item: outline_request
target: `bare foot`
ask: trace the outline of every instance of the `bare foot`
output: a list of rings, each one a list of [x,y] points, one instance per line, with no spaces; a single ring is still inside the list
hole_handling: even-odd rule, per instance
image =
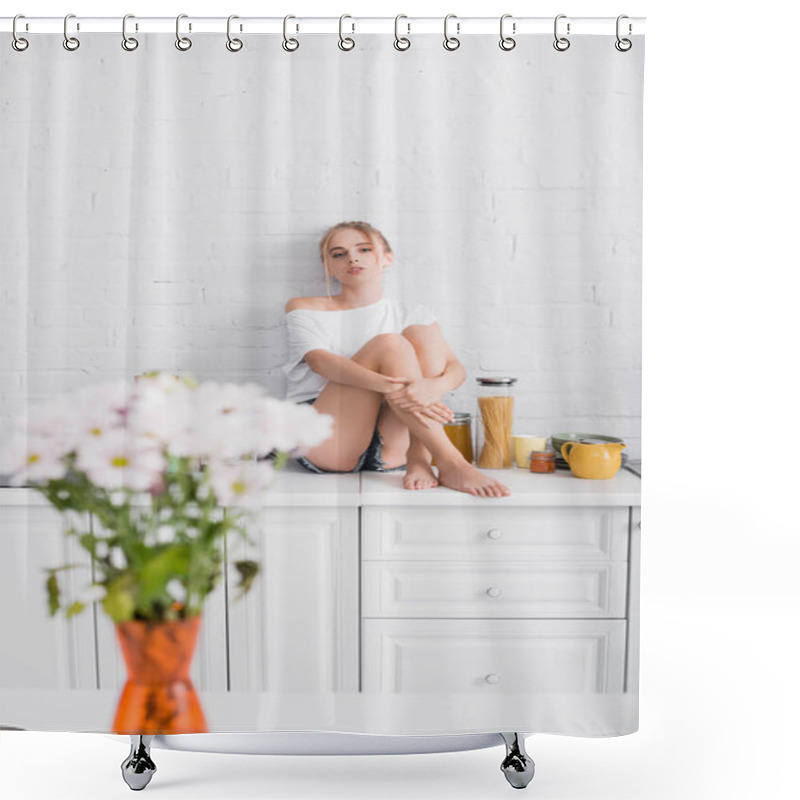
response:
[[[433,488],[439,485],[439,481],[434,473],[430,463],[423,459],[418,461],[409,461],[407,465],[407,470],[403,482],[404,488],[413,490]]]
[[[512,493],[506,486],[481,472],[470,464],[463,460],[459,462],[455,462],[439,466],[439,481],[443,486],[479,497],[497,497],[508,496]]]

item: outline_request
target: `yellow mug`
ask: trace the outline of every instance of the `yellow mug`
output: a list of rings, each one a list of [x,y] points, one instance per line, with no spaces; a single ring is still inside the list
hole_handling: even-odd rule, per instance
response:
[[[547,437],[528,435],[514,434],[512,437],[513,453],[516,466],[523,469],[529,469],[530,453],[533,451],[542,451],[546,449],[546,445]]]
[[[572,472],[576,477],[588,479],[608,479],[614,477],[621,467],[621,451],[627,446],[622,443],[593,444],[580,442],[566,442],[561,448],[561,455],[568,464]]]

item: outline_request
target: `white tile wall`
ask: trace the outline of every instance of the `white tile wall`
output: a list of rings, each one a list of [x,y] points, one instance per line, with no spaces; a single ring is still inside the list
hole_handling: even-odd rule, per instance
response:
[[[494,37],[472,37],[453,55],[445,52],[438,37],[419,37],[408,53],[396,53],[384,37],[361,37],[356,52],[343,54],[327,40],[309,38],[290,56],[266,36],[254,39],[236,56],[201,36],[190,51],[179,54],[167,34],[143,36],[136,54],[124,53],[116,36],[88,36],[77,53],[63,51],[60,36],[39,36],[27,54],[2,54],[2,421],[5,425],[30,401],[93,380],[156,368],[190,370],[201,378],[259,382],[281,396],[285,350],[281,308],[290,295],[325,293],[316,245],[324,228],[344,218],[367,218],[383,230],[397,252],[385,291],[431,305],[470,376],[452,403],[469,408],[478,373],[516,374],[518,428],[534,434],[576,430],[623,436],[639,454],[641,358],[641,49],[625,63],[603,37],[587,37],[564,55],[555,52],[548,37],[521,39],[512,53],[501,52]]]

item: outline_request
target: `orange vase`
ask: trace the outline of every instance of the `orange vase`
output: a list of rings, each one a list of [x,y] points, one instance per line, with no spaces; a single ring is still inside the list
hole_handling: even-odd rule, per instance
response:
[[[196,616],[185,620],[169,621],[128,621],[117,624],[116,630],[129,676],[120,696],[112,731],[119,734],[154,734],[206,733],[207,726],[200,702],[189,676],[189,670],[196,643],[201,617]]]

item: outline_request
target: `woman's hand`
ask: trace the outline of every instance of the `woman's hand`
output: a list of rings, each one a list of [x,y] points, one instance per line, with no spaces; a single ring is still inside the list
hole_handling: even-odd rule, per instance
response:
[[[386,399],[394,406],[400,409],[414,414],[427,426],[421,415],[426,416],[440,423],[445,424],[453,421],[453,412],[445,403],[441,402],[441,397],[436,380],[432,378],[400,378],[387,376],[386,380],[397,385],[385,394]]]

